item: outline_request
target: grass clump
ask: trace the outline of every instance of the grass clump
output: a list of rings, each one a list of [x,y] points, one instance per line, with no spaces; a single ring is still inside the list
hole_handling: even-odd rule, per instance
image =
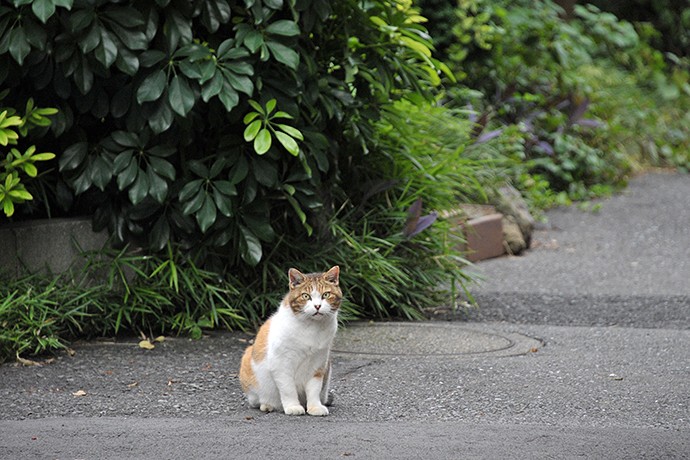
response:
[[[83,268],[54,276],[35,274],[14,279],[4,275],[0,287],[0,362],[24,355],[34,355],[66,348],[71,340],[128,334],[144,334],[152,337],[161,334],[183,334],[199,339],[204,328],[222,327],[232,329],[241,329],[247,326],[251,312],[239,310],[233,302],[239,292],[237,288],[217,275],[199,268],[189,258],[184,258],[171,249],[167,258],[138,255],[123,251],[85,253],[86,263]]]

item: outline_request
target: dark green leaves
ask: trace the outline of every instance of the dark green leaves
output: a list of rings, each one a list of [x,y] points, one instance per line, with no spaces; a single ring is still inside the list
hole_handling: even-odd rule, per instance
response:
[[[144,32],[146,23],[142,15],[137,9],[127,6],[111,6],[105,9],[97,10],[86,8],[77,10],[69,17],[69,24],[71,31],[77,38],[80,49],[84,53],[92,53],[96,60],[106,69],[111,67],[115,64],[119,69],[129,75],[134,75],[139,67],[137,52],[148,48],[149,41]]]
[[[178,114],[183,117],[187,115],[194,105],[195,101],[194,93],[190,86],[185,78],[178,75],[175,75],[172,80],[169,88],[168,99],[173,110]]]
[[[145,102],[158,100],[165,90],[167,85],[165,72],[162,70],[155,71],[147,76],[137,90],[137,99],[140,104]]]
[[[241,59],[249,55],[244,49],[237,47],[237,43],[231,39],[227,39],[219,46],[215,69],[213,69],[212,75],[204,83],[208,82],[209,88],[206,88],[206,96],[215,93],[224,105],[229,113],[239,102],[239,91],[249,96],[253,95],[254,87],[252,80],[248,77],[253,75],[254,71],[253,67]]]
[[[251,230],[244,226],[240,226],[240,250],[242,258],[245,262],[251,266],[254,266],[258,264],[262,257],[262,248],[260,240],[258,238]]]
[[[281,43],[274,41],[268,41],[266,45],[270,51],[273,57],[279,62],[296,71],[299,64],[299,57],[298,53],[294,50]]]
[[[200,97],[206,103],[216,96],[228,112],[233,110],[239,103],[241,93],[251,96],[254,90],[254,84],[250,77],[253,73],[253,67],[243,59],[249,55],[245,49],[237,47],[235,40],[229,39],[221,43],[216,52],[205,44],[191,43],[180,48],[168,62],[166,67],[154,67],[164,62],[165,57],[162,53],[148,52],[143,54],[141,60],[143,66],[155,68],[141,82],[137,89],[137,100],[140,104],[155,103],[150,108],[150,115],[147,119],[149,125],[157,134],[166,131],[173,124],[174,113],[184,118],[191,112]]]
[[[208,31],[214,33],[218,30],[221,24],[225,24],[230,20],[231,14],[230,6],[226,0],[209,0],[202,2],[201,21]]]
[[[385,31],[366,19],[374,14],[399,29],[403,23],[388,21],[398,10],[387,1],[351,2],[260,0],[235,3],[227,0],[131,2],[127,1],[16,0],[0,5],[0,82],[12,91],[7,100],[27,99],[33,92],[60,102],[60,123],[49,127],[57,152],[62,195],[87,194],[83,202],[104,204],[98,209],[99,222],[114,230],[118,242],[147,239],[155,251],[164,247],[168,238],[203,253],[219,247],[233,264],[255,265],[265,256],[261,249],[276,233],[303,236],[311,231],[308,220],[317,200],[314,190],[337,186],[336,160],[342,147],[355,156],[360,145],[366,145],[380,102],[389,100],[393,89],[405,86],[409,74],[398,76],[398,68],[414,65],[402,58],[389,65],[401,47],[383,52],[390,42],[381,39]],[[348,37],[361,37],[361,48],[348,47]],[[424,51],[410,41],[404,51]]]
[[[23,64],[24,60],[31,50],[31,46],[27,39],[27,34],[22,26],[11,29],[8,35],[3,41],[3,49],[6,45],[10,53],[17,63],[21,65]],[[1,47],[0,51],[2,51]]]
[[[119,190],[126,191],[131,202],[136,205],[150,197],[158,203],[162,203],[167,199],[169,188],[168,181],[173,181],[176,176],[175,168],[166,158],[174,153],[173,149],[158,145],[150,147],[147,146],[149,140],[147,135],[140,136],[131,132],[115,131],[104,144],[105,148],[115,155],[113,166]]]
[[[116,41],[107,30],[101,29],[99,34],[100,36],[100,41],[94,52],[96,59],[104,65],[104,67],[109,68],[115,61],[118,55],[118,50]]]
[[[32,11],[37,18],[43,23],[45,24],[48,20],[55,13],[57,5],[58,6],[65,8],[69,10],[72,8],[73,0],[33,0],[32,5]]]
[[[239,24],[236,28],[237,33],[236,36],[237,41],[243,44],[253,53],[260,52],[260,57],[261,61],[267,61],[271,56],[277,61],[285,65],[293,70],[297,70],[300,60],[299,55],[293,46],[289,46],[281,42],[287,38],[294,37],[300,35],[300,29],[296,22],[289,20],[278,20],[266,26],[264,30],[252,28],[249,24]]]
[[[83,162],[87,154],[88,144],[85,142],[81,142],[74,144],[65,150],[59,159],[59,167],[61,171],[71,171],[77,169]]]
[[[295,22],[288,20],[279,20],[272,23],[265,29],[267,34],[282,35],[280,36],[293,37],[299,35],[300,31],[298,26]]]
[[[237,195],[237,191],[233,183],[222,178],[221,174],[226,166],[226,160],[221,157],[216,160],[210,168],[200,162],[194,161],[189,164],[191,172],[202,178],[191,180],[182,188],[178,197],[182,205],[184,215],[194,215],[201,231],[205,233],[211,228],[216,221],[219,213],[226,217],[232,217],[234,214],[233,197]]]

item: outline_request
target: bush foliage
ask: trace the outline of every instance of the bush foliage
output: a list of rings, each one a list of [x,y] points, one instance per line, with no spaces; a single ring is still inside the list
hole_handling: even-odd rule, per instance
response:
[[[477,120],[484,139],[500,138],[492,142],[516,162],[527,162],[527,168],[515,166],[509,175],[534,201],[544,205],[580,200],[607,193],[623,184],[631,170],[640,162],[686,169],[690,158],[687,110],[690,95],[689,74],[683,68],[669,65],[661,52],[650,46],[650,25],[629,23],[589,5],[575,5],[573,20],[564,20],[561,8],[549,0],[539,2],[467,0],[459,3],[453,13],[455,41],[446,44],[450,64],[462,86],[452,86],[447,94],[450,105],[469,107],[479,112]],[[542,180],[547,180],[549,192],[535,198],[533,185]]]
[[[338,1],[316,0],[11,0],[0,5],[0,118],[0,149],[8,154],[0,165],[0,201],[11,218],[84,214],[93,216],[95,229],[109,229],[116,251],[91,257],[87,271],[73,278],[29,278],[4,282],[0,310],[0,358],[63,346],[72,337],[129,332],[201,335],[203,328],[247,328],[272,312],[285,289],[285,271],[291,266],[314,272],[339,263],[348,297],[343,316],[419,318],[425,308],[455,301],[455,289],[467,286],[459,234],[444,217],[459,201],[486,202],[493,188],[512,181],[536,209],[611,193],[640,163],[690,169],[690,75],[677,22],[658,10],[653,22],[663,29],[663,38],[649,23],[627,22],[592,5],[577,5],[569,21],[553,1],[422,0],[422,14],[407,0]],[[106,273],[106,282],[93,284],[92,273]]]
[[[351,315],[419,317],[419,310],[439,300],[439,284],[452,285],[463,277],[445,226],[425,224],[420,197],[433,203],[436,190],[422,189],[395,174],[399,164],[379,160],[379,123],[392,101],[404,99],[428,100],[446,67],[432,57],[431,45],[420,17],[409,1],[329,2],[321,0],[173,1],[13,1],[0,7],[0,84],[8,90],[6,102],[14,107],[33,97],[39,105],[58,108],[50,127],[31,139],[38,145],[50,145],[58,157],[33,187],[45,191],[41,205],[18,208],[26,215],[93,214],[95,229],[108,228],[116,246],[155,255],[130,261],[137,279],[131,295],[84,305],[77,322],[96,315],[111,319],[93,327],[104,334],[145,329],[193,333],[203,327],[237,327],[255,323],[273,309],[285,287],[285,272],[291,265],[312,272],[337,263],[343,266],[343,282],[352,294],[346,310]],[[188,270],[219,274],[230,309],[213,320],[217,299],[193,298],[200,310],[188,312],[190,293],[172,292],[156,280],[170,269],[169,259]],[[87,334],[61,320],[57,309],[46,322],[65,325],[57,334]],[[435,165],[416,163],[417,175],[429,174],[422,169]],[[414,151],[396,159],[414,162]],[[373,183],[391,183],[387,188],[371,189]],[[50,287],[54,281],[33,282]],[[32,343],[20,349],[39,349]],[[132,304],[134,292],[142,297]]]
[[[371,125],[384,101],[401,96],[399,90],[425,91],[438,76],[426,36],[410,3],[377,1],[362,5],[354,1],[211,0],[188,2],[169,1],[14,1],[0,8],[0,84],[9,89],[8,103],[17,105],[30,98],[59,110],[43,141],[59,153],[59,173],[45,179],[54,192],[48,201],[51,210],[94,213],[96,230],[107,227],[119,245],[134,242],[159,252],[170,240],[200,251],[204,259],[220,253],[233,264],[257,265],[279,233],[311,235],[314,213],[331,215],[328,190],[340,183],[338,163],[357,161],[371,138]]]

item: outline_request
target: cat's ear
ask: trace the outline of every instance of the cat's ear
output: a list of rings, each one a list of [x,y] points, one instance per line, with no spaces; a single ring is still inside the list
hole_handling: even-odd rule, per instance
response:
[[[324,273],[323,277],[326,281],[334,284],[337,285],[339,284],[339,276],[340,270],[339,266],[334,266],[326,272]]]
[[[290,285],[290,290],[302,284],[306,280],[306,276],[298,270],[294,268],[290,268],[288,272],[289,281]]]

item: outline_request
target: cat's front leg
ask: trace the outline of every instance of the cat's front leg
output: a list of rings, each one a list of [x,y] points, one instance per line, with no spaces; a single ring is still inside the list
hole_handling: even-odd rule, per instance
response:
[[[322,404],[322,399],[321,394],[324,381],[324,373],[317,371],[313,377],[306,382],[305,389],[307,404],[307,414],[315,416],[325,416],[329,414],[328,408]]]
[[[305,415],[305,409],[299,401],[299,399],[294,379],[285,373],[276,373],[274,376],[274,380],[278,389],[284,412],[287,415]]]

